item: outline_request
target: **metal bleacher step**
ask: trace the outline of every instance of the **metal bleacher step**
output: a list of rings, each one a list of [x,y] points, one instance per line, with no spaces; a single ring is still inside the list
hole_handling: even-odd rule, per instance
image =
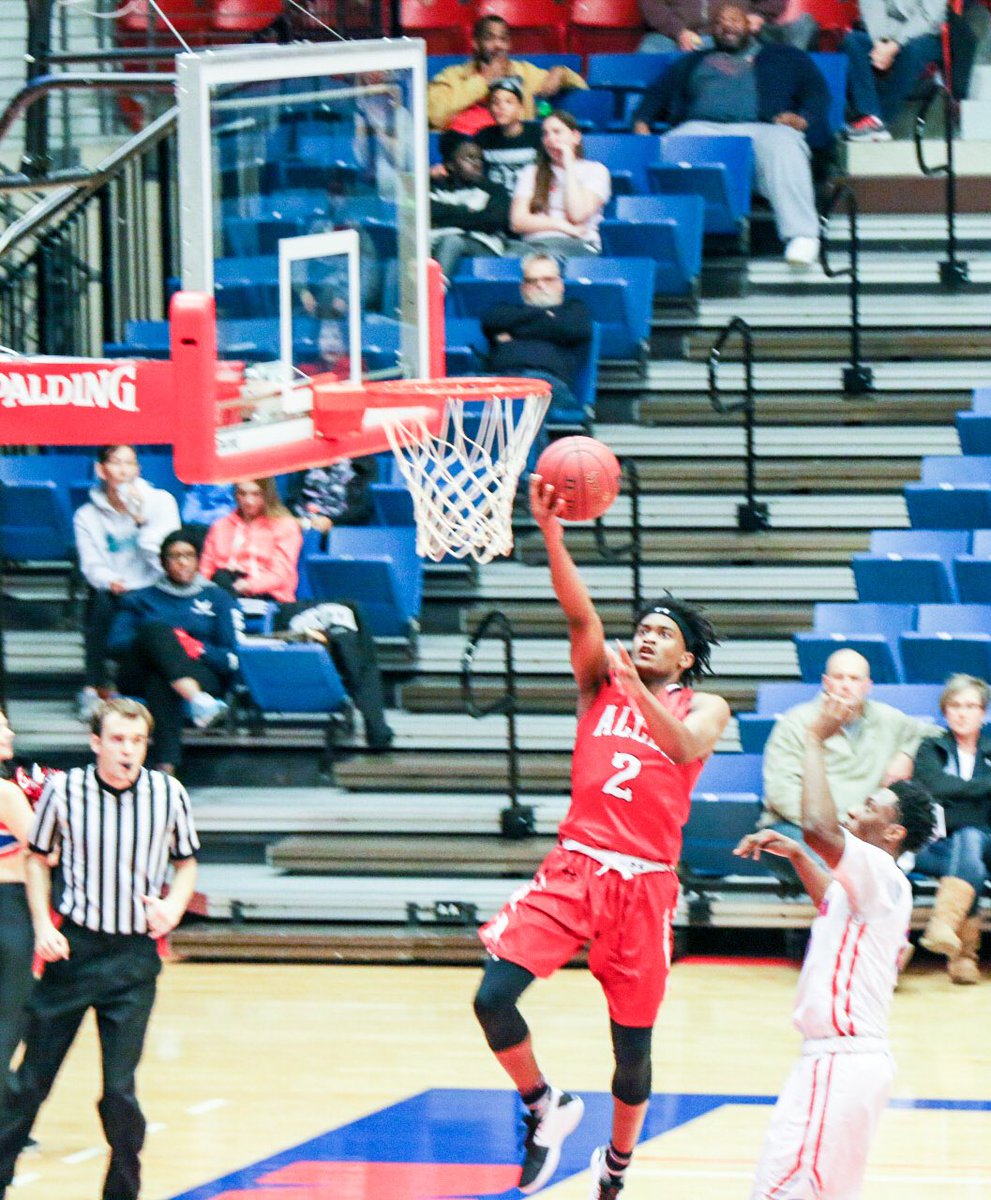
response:
[[[946,219],[944,213],[861,213],[858,222],[858,233],[863,246],[943,251],[946,243]],[[991,216],[987,213],[958,213],[956,219],[956,232],[961,248],[991,251]],[[849,225],[845,218],[836,215],[830,225],[830,241],[845,246],[849,239]],[[858,157],[867,158],[873,157],[877,144],[860,146],[854,152]]]
[[[756,427],[754,436],[755,452],[760,459],[843,458],[851,457],[877,459],[881,451],[885,457],[920,457],[927,454],[960,454],[959,438],[953,425],[886,425],[883,434],[883,446],[879,446],[878,431],[866,426]],[[743,456],[745,449],[744,430],[737,424],[697,429],[681,426],[676,431],[654,428],[643,429],[629,424],[597,424],[593,427],[595,436],[610,446],[617,454],[638,460],[688,458],[707,461],[713,458]]]
[[[880,250],[861,253],[859,263],[861,287],[866,293],[873,289],[886,295],[899,289],[913,289],[913,295],[924,289],[940,294],[939,263],[945,254]],[[818,264],[807,270],[795,271],[782,258],[754,259],[748,264],[748,278],[752,287],[770,290],[779,289],[791,293],[825,295],[845,292],[849,285],[845,278],[828,279]],[[967,254],[971,287],[978,291],[991,289],[991,255],[983,251]],[[841,248],[831,259],[833,268],[845,267],[848,255]]]
[[[883,450],[883,431],[889,424],[908,423],[929,424],[938,421],[951,426],[956,412],[971,407],[972,380],[960,380],[956,386],[947,383],[927,391],[909,385],[903,389],[872,392],[864,396],[849,396],[840,391],[838,382],[813,394],[800,389],[758,390],[755,421],[760,429],[773,425],[822,425],[824,421],[832,422],[831,428],[837,429],[845,425],[869,425],[877,430],[879,445]],[[707,391],[697,389],[696,380],[682,390],[640,390],[645,386],[620,382],[599,388],[599,409],[603,412],[609,404],[622,404],[625,392],[637,391],[632,411],[641,426],[662,425],[671,429],[683,424],[715,426],[738,422],[740,418],[717,413],[713,408]]]
[[[862,298],[860,316],[862,327],[870,329],[880,328],[902,334],[906,329],[935,328],[940,332],[957,328],[987,329],[988,295],[963,293],[924,297],[896,295],[883,296],[869,294]],[[778,294],[750,295],[745,302],[746,319],[758,338],[765,329],[819,329],[831,327],[849,330],[850,302],[844,295],[785,296]],[[702,299],[694,319],[696,328],[718,330],[740,313],[740,299]],[[659,318],[654,324],[664,326],[677,322]]]
[[[948,361],[919,361],[875,364],[874,385],[878,394],[892,391],[923,392],[929,388],[936,392],[955,390],[969,394],[973,388],[991,383],[991,367],[986,359]],[[754,381],[757,392],[842,393],[843,362],[809,361],[802,363],[760,361],[759,357],[754,368]],[[626,385],[632,388],[662,392],[694,391],[708,393],[708,372],[706,363],[665,360],[648,363],[646,380]],[[739,392],[743,384],[743,364],[727,362],[720,370],[720,383],[727,393]]]
[[[850,494],[830,493],[828,499],[816,494],[775,494],[762,489],[760,499],[768,505],[771,529],[757,534],[743,534],[735,528],[736,506],[744,500],[743,494],[699,495],[687,506],[683,495],[642,493],[640,500],[641,527],[648,535],[660,526],[668,537],[679,539],[686,557],[693,559],[698,543],[697,531],[702,530],[717,543],[713,547],[732,560],[739,549],[751,543],[759,547],[785,530],[807,534],[813,531],[867,531],[879,527],[908,527],[907,510],[903,495],[880,492],[867,498],[863,493]],[[631,502],[629,496],[621,494],[602,520],[606,527],[628,527],[631,520]],[[577,525],[568,529],[569,535],[592,526]]]
[[[282,839],[269,848],[267,860],[271,866],[293,874],[390,875],[418,875],[456,872],[460,876],[511,876],[532,874],[557,841],[553,833],[520,840],[505,839],[494,833],[487,836],[375,835],[347,834],[323,835],[299,835]]]
[[[856,592],[850,567],[841,565],[749,566],[716,565],[701,567],[671,564],[663,566],[647,565],[643,572],[644,594],[661,593],[667,589],[684,598],[710,604],[717,601],[754,602],[856,600]],[[554,600],[553,590],[547,571],[507,561],[488,565],[481,570],[473,591],[474,602],[498,603],[511,600]],[[581,572],[595,602],[617,600],[630,603],[630,578],[628,568],[615,566],[587,566]]]
[[[268,834],[274,836],[313,834],[475,835],[491,835],[499,832],[499,815],[509,802],[506,793],[463,791],[443,794],[398,792],[391,790],[362,794],[360,806],[355,804],[354,794],[340,787],[329,786],[316,788],[280,788],[276,801],[269,787],[191,787],[190,797],[198,830],[202,833]],[[526,802],[534,808],[537,834],[553,835],[567,808],[567,793],[530,794]]]

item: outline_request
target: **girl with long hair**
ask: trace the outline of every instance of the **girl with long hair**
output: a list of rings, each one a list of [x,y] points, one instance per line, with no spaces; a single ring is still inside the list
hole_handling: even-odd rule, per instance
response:
[[[581,129],[568,112],[555,111],[542,122],[541,146],[536,164],[523,168],[518,177],[511,207],[510,223],[513,232],[521,236],[528,247],[561,256],[597,254],[602,250],[598,230],[604,207],[611,195],[611,179],[606,165],[584,159]]]

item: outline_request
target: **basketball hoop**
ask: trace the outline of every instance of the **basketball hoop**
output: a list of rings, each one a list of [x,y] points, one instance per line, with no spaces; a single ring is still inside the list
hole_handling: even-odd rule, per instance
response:
[[[387,438],[412,495],[417,531],[417,553],[436,562],[448,556],[486,562],[512,551],[512,508],[519,478],[526,465],[529,450],[550,405],[550,386],[545,380],[522,378],[454,378],[433,380],[402,380],[368,387],[368,404],[380,410]]]

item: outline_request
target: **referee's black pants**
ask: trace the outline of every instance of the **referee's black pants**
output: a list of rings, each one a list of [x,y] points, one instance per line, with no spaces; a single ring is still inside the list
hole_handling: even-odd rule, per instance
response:
[[[38,1112],[48,1094],[89,1007],[95,1010],[101,1049],[103,1088],[98,1110],[111,1153],[102,1194],[103,1200],[137,1200],[140,1188],[140,1153],[144,1140],[146,1123],[135,1094],[135,1076],[154,999],[161,965],[155,941],[145,935],[119,935],[96,933],[67,922],[62,931],[70,942],[70,959],[48,964],[31,998],[23,1061],[9,1080],[0,1109],[0,1198],[13,1178],[17,1158],[27,1141]]]

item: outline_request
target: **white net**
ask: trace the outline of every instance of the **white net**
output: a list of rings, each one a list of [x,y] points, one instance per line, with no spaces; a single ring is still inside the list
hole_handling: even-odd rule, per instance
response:
[[[425,420],[414,414],[404,415],[387,423],[388,440],[412,495],[417,531],[417,553],[433,560],[470,557],[483,564],[512,551],[512,509],[519,478],[526,465],[528,453],[550,405],[550,387],[545,381],[525,379],[453,379],[428,383],[406,382],[410,401],[430,391],[443,398],[443,417],[438,431],[431,432]]]

